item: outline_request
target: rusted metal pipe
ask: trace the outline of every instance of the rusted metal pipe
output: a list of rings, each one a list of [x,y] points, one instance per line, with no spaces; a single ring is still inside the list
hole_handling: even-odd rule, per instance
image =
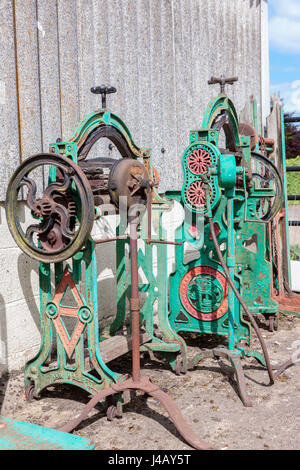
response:
[[[274,383],[274,376],[268,352],[265,342],[262,336],[258,326],[254,318],[240,294],[236,287],[234,282],[231,277],[228,269],[220,249],[215,232],[214,224],[212,217],[208,217],[211,235],[219,259],[223,269],[228,282],[229,283],[237,298],[248,317],[255,331],[261,345],[265,359],[271,385]]]
[[[193,447],[199,450],[208,450],[213,449],[210,445],[198,437],[192,430],[169,395],[158,388],[158,386],[151,383],[150,377],[141,376],[140,371],[140,327],[139,322],[140,312],[138,282],[138,260],[137,229],[139,222],[139,218],[137,214],[129,215],[130,251],[131,277],[131,316],[132,338],[132,377],[124,381],[113,384],[110,387],[95,394],[89,402],[85,406],[81,414],[63,427],[58,430],[70,433],[73,430],[84,420],[95,405],[106,398],[116,393],[120,394],[126,390],[141,390],[158,400],[163,405],[181,436]]]
[[[128,235],[122,235],[124,236],[119,236],[110,238],[102,239],[93,240],[95,244],[100,244],[109,242],[114,241],[128,239]]]
[[[131,305],[131,315],[132,337],[132,376],[134,382],[140,382],[140,346],[139,331],[140,327],[139,323],[140,317],[140,307],[138,285],[138,257],[137,234],[137,227],[139,223],[139,218],[136,214],[135,216],[129,216],[130,236],[130,258],[131,280],[131,297],[130,301]]]
[[[151,239],[147,239],[146,242],[148,244],[156,243],[160,244],[175,245],[181,246],[182,244],[181,242],[177,242],[161,240]]]

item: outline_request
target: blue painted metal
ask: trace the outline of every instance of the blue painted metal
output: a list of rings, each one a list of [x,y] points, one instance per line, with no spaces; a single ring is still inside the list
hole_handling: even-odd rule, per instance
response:
[[[47,428],[37,425],[25,422],[13,420],[12,418],[1,417],[0,422],[0,450],[83,450],[94,450],[95,445],[88,440],[82,437]]]

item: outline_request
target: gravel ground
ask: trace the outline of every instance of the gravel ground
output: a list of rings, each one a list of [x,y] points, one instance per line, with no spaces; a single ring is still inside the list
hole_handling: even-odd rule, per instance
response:
[[[171,396],[194,431],[200,437],[219,449],[268,449],[300,449],[300,368],[297,363],[281,375],[273,386],[269,386],[267,372],[254,359],[244,359],[243,363],[247,384],[247,390],[254,407],[244,408],[236,392],[235,382],[228,362],[207,359],[185,375],[177,376],[170,371],[166,363],[152,360],[145,354],[142,360],[142,371]],[[124,408],[123,418],[108,421],[101,404],[97,406],[74,433],[94,441],[96,450],[111,449],[185,450],[190,448],[179,435],[161,404],[153,399],[138,392]],[[18,420],[25,421],[49,427],[58,427],[72,419],[79,413],[89,398],[85,392],[76,387],[65,385],[50,387],[43,393],[41,399],[35,399],[29,404],[24,397],[23,373],[13,373],[8,377],[2,377],[1,382],[2,415]],[[274,334],[263,328],[263,335],[267,343],[271,359],[279,363],[287,359],[295,350],[292,346],[295,341],[300,340],[300,318],[280,316],[279,329]],[[189,345],[189,354],[194,355],[201,346],[216,345],[216,337],[205,337],[186,335],[185,337]],[[126,373],[130,371],[130,355],[126,355],[110,363],[110,369]],[[252,346],[260,350],[255,337]]]

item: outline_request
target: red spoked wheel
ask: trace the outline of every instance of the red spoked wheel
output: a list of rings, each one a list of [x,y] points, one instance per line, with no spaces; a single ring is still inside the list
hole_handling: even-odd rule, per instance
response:
[[[188,158],[188,166],[189,170],[195,174],[206,174],[211,164],[211,156],[207,150],[200,148],[198,149],[194,149],[191,153]]]
[[[206,202],[206,195],[204,187],[203,182],[202,180],[198,180],[191,183],[187,190],[187,196],[189,203],[193,205],[194,206],[200,206],[205,204]],[[211,190],[209,187],[209,194],[211,194]]]

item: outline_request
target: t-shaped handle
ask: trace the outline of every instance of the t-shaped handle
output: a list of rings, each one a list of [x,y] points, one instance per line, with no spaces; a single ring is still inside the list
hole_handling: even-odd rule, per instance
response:
[[[93,87],[91,88],[91,92],[94,94],[101,94],[102,102],[102,108],[106,108],[106,95],[112,93],[116,93],[117,89],[116,88],[112,86],[101,85],[99,86]]]
[[[238,76],[227,78],[226,79],[224,75],[221,75],[220,79],[212,76],[210,80],[208,82],[209,85],[216,84],[220,84],[221,89],[221,93],[225,93],[225,85],[228,84],[233,85],[234,82],[238,81]]]

